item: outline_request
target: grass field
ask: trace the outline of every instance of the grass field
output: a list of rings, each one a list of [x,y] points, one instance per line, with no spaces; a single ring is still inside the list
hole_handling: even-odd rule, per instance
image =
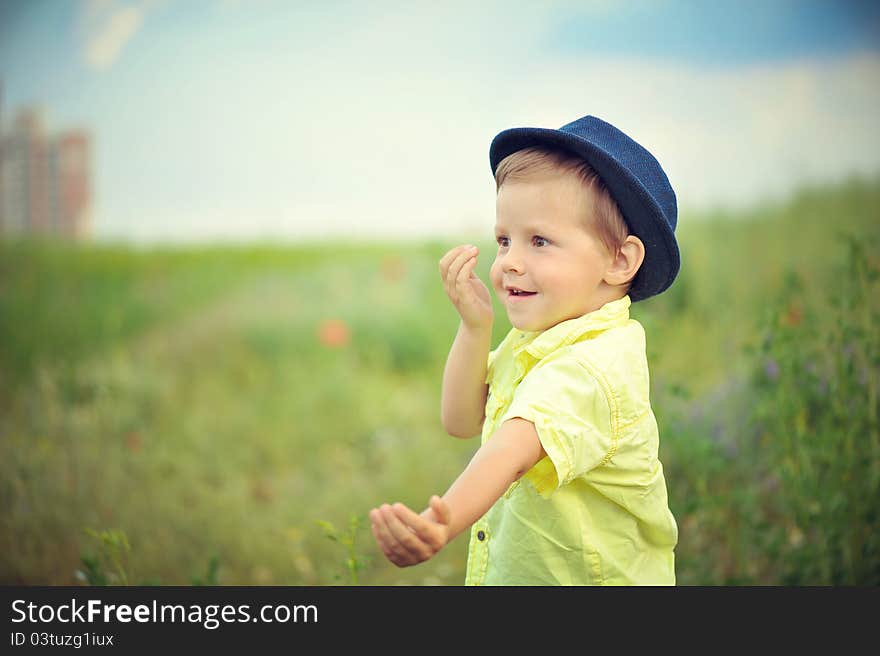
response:
[[[436,262],[454,242],[411,244],[334,243],[284,247],[259,246],[151,249],[38,242],[0,242],[0,584],[112,583],[186,585],[462,584],[467,540],[461,536],[430,562],[403,571],[386,562],[373,545],[365,513],[377,503],[399,500],[420,508],[432,493],[442,493],[469,460],[478,443],[447,437],[439,421],[440,378],[458,320],[440,285]],[[667,293],[632,307],[647,331],[652,392],[672,510],[678,521],[677,575],[680,584],[880,584],[880,436],[878,432],[878,386],[880,382],[880,181],[853,181],[831,187],[805,189],[785,203],[734,215],[680,216],[681,276]],[[494,245],[486,239],[477,271],[486,281]],[[496,304],[495,345],[510,327]]]

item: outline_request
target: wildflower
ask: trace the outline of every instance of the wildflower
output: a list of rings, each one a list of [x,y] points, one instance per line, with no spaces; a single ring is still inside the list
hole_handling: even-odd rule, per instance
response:
[[[142,440],[140,434],[134,431],[127,433],[126,441],[126,445],[129,451],[133,453],[137,453],[141,451],[142,445]]]
[[[333,319],[329,319],[324,321],[319,325],[318,332],[318,337],[321,343],[332,348],[337,348],[346,346],[350,341],[350,331],[346,323],[340,320]]]
[[[767,378],[773,381],[777,380],[779,376],[780,370],[778,363],[772,358],[766,361],[765,368],[765,374]]]
[[[796,303],[793,303],[788,306],[786,314],[783,319],[784,323],[789,326],[797,326],[802,322],[803,316],[803,311],[800,305]]]

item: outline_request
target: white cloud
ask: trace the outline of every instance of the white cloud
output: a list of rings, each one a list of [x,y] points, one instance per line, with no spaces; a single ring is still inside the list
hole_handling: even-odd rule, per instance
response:
[[[114,0],[89,0],[82,5],[80,28],[84,42],[82,55],[86,63],[95,70],[104,71],[112,67],[119,57],[126,45],[142,27],[147,12],[154,3],[146,0],[138,4],[121,4]]]

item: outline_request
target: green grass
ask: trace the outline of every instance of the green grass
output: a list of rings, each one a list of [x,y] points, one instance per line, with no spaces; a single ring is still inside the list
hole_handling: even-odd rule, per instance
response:
[[[477,444],[446,436],[439,421],[440,381],[458,319],[440,285],[436,262],[453,243],[326,244],[142,250],[126,247],[32,242],[0,243],[0,582],[31,584],[115,583],[328,585],[333,584],[461,584],[464,574],[467,538],[461,537],[425,565],[399,570],[374,548],[365,513],[377,503],[400,500],[420,509],[432,493],[442,493],[468,461]],[[683,584],[880,583],[880,441],[877,422],[880,183],[854,180],[835,187],[805,189],[787,203],[736,215],[681,216],[682,275],[668,292],[632,308],[647,330],[654,405],[673,513],[679,521],[678,580]],[[327,319],[344,322],[351,339],[337,347],[321,342],[321,327]],[[486,239],[477,272],[486,280],[493,246]],[[497,303],[494,344],[510,327]]]

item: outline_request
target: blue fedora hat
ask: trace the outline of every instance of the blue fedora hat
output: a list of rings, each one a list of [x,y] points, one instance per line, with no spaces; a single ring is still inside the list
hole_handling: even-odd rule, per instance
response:
[[[490,164],[494,176],[499,163],[510,154],[531,147],[555,147],[570,151],[587,161],[604,182],[618,205],[631,232],[642,240],[645,246],[645,259],[630,288],[629,294],[633,302],[659,294],[670,286],[679,272],[680,256],[674,233],[677,222],[677,205],[675,193],[658,161],[643,147],[617,128],[594,116],[584,116],[556,130],[530,127],[513,128],[501,132],[493,140],[490,147]]]

